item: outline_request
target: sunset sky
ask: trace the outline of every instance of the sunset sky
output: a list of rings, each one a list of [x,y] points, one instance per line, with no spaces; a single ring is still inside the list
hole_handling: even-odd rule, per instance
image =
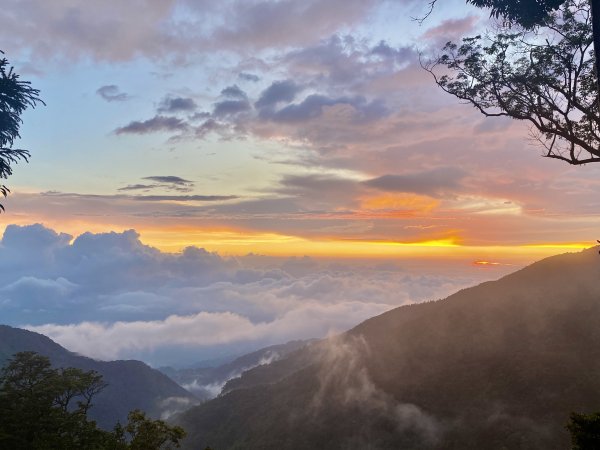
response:
[[[187,0],[83,1],[5,0],[0,13],[3,52],[23,78],[31,82],[47,105],[26,112],[19,146],[32,151],[30,164],[19,164],[7,183],[13,192],[6,201],[0,229],[11,225],[0,248],[5,258],[19,254],[24,264],[1,276],[0,305],[11,324],[36,326],[63,343],[75,345],[96,332],[104,339],[119,324],[168,324],[170,319],[232,319],[222,314],[238,315],[242,328],[274,323],[296,307],[260,307],[261,314],[239,306],[158,308],[148,315],[140,295],[162,296],[166,305],[192,294],[188,291],[227,282],[242,289],[232,272],[263,271],[253,282],[272,280],[313,283],[305,277],[322,277],[325,265],[344,287],[327,287],[345,301],[358,290],[347,283],[366,260],[383,259],[410,272],[384,286],[397,294],[408,285],[423,287],[424,266],[446,280],[428,284],[427,292],[365,306],[364,299],[344,303],[344,310],[312,311],[309,317],[345,317],[302,332],[261,333],[260,344],[341,329],[399,304],[447,294],[474,281],[495,277],[545,256],[592,246],[600,235],[600,164],[575,167],[540,157],[543,151],[529,139],[526,125],[503,119],[488,119],[440,90],[418,62],[436,54],[445,42],[481,32],[487,26],[487,13],[454,0],[441,1],[422,25],[411,19],[427,12],[425,2],[378,0]],[[104,239],[121,249],[117,255],[143,255],[143,264],[169,265],[169,287],[149,288],[124,281],[114,290],[75,295],[69,290],[88,276],[67,268],[68,251],[89,262]],[[57,303],[89,301],[113,312],[105,317],[93,308],[74,315],[37,316],[40,306],[16,307],[20,283],[38,279],[33,289],[57,291]],[[208,250],[196,258],[217,258],[227,274],[188,283],[182,250],[190,245]],[[111,358],[159,350],[143,347],[140,339],[122,352],[98,350],[93,354]],[[394,270],[372,263],[363,287]],[[310,269],[293,274],[282,269],[287,262],[311,261]],[[48,249],[48,265],[36,267],[40,249]],[[122,298],[129,292],[139,296],[130,304]],[[263,274],[276,267],[282,279]],[[239,299],[259,295],[235,291]],[[230,336],[218,343],[244,341]],[[317,309],[326,307],[312,294]],[[175,340],[172,346],[192,344]]]

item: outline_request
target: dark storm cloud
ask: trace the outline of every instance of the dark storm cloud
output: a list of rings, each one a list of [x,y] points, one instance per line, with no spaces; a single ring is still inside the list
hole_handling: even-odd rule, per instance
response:
[[[122,127],[117,128],[114,132],[118,135],[125,134],[146,134],[156,132],[165,131],[172,132],[185,130],[187,128],[187,124],[183,120],[176,117],[158,115],[150,119],[143,121],[133,121]]]
[[[299,92],[303,89],[292,80],[274,81],[269,87],[262,92],[259,98],[255,103],[255,107],[259,109],[271,107],[281,102],[288,103],[294,100],[298,92]]]
[[[197,106],[195,102],[192,98],[182,97],[165,97],[161,102],[157,110],[160,113],[169,113],[188,112],[192,112],[196,110]]]
[[[124,101],[129,99],[131,97],[127,93],[121,92],[117,85],[106,85],[97,89],[96,93],[102,98],[108,102],[119,101]]]
[[[432,196],[436,197],[445,193],[454,192],[462,189],[462,180],[468,175],[465,171],[459,168],[451,167],[445,168],[436,168],[428,171],[414,172],[406,174],[389,174],[366,181],[366,185],[380,190],[394,192],[407,192]]]

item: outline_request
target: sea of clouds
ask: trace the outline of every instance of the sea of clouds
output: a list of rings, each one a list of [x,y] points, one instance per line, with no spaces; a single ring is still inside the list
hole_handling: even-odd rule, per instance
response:
[[[442,298],[459,289],[499,275],[466,266],[464,271],[441,270],[426,266],[411,269],[405,262],[383,261],[316,260],[307,257],[273,258],[252,254],[242,257],[223,257],[200,248],[189,247],[180,253],[166,253],[142,243],[134,230],[97,234],[85,233],[75,238],[36,224],[28,226],[7,226],[0,245],[0,322],[43,333],[70,350],[99,359],[136,358],[154,365],[169,364],[183,366],[204,359],[236,354],[295,339],[317,338],[348,329],[368,318],[404,304]]]

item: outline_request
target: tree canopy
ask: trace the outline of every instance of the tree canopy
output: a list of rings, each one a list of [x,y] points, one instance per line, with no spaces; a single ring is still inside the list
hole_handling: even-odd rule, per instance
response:
[[[21,80],[19,76],[9,64],[7,58],[0,58],[0,178],[5,179],[12,174],[12,165],[20,160],[27,161],[30,155],[28,150],[13,148],[15,140],[20,137],[20,127],[22,123],[21,114],[29,107],[34,107],[39,103],[45,104],[39,97],[39,90],[32,88],[30,82]],[[0,194],[6,196],[10,191],[4,184],[0,184]],[[5,209],[0,203],[0,211]]]
[[[537,25],[542,25],[551,17],[551,13],[557,10],[563,4],[565,0],[467,0],[467,2],[481,8],[490,8],[492,17],[501,18],[516,23],[526,28],[531,28]]]
[[[569,431],[571,435],[572,447],[573,450],[588,450],[600,448],[600,413],[585,414],[572,412],[574,413],[571,413],[569,422],[566,427]]]
[[[74,368],[53,368],[48,358],[32,352],[16,353],[0,373],[0,448],[15,450],[44,450],[48,449],[75,450],[111,449],[116,450],[163,450],[178,447],[186,432],[181,427],[171,426],[160,420],[152,420],[139,410],[132,411],[125,426],[117,424],[112,432],[99,429],[94,421],[88,420],[87,414],[93,403],[93,398],[106,387],[100,375],[93,371],[84,371]]]
[[[445,91],[474,106],[486,116],[504,116],[529,122],[532,136],[546,148],[544,156],[565,161],[571,164],[581,164],[600,161],[600,119],[593,47],[590,6],[586,1],[568,0],[562,4],[558,10],[549,12],[545,24],[533,30],[500,24],[495,32],[463,39],[461,44],[447,43],[441,56],[423,65],[434,77],[437,84]]]

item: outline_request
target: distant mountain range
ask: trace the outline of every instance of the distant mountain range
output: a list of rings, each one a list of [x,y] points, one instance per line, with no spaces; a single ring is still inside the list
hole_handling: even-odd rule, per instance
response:
[[[309,344],[310,340],[298,340],[283,344],[270,346],[239,357],[220,365],[208,367],[196,367],[181,369],[175,369],[171,367],[162,367],[158,369],[201,400],[207,400],[213,398],[222,393],[224,387],[238,379],[244,372],[256,367],[269,364],[286,356],[290,353]]]
[[[558,449],[569,449],[569,434],[564,427],[571,411],[587,412],[600,411],[600,259],[595,248],[575,254],[567,254],[545,259],[499,280],[462,290],[444,300],[401,307],[366,321],[341,336],[308,345],[269,365],[253,368],[226,386],[227,393],[183,413],[177,420],[189,432],[184,448],[249,449]]]
[[[86,370],[94,370],[101,374],[108,386],[95,397],[94,404],[89,413],[90,418],[97,421],[98,425],[106,429],[112,429],[117,422],[126,423],[128,412],[133,409],[141,409],[154,418],[167,417],[198,402],[196,398],[165,375],[141,362],[133,360],[104,362],[81,356],[67,350],[43,335],[21,329],[0,325],[0,367],[14,354],[23,351],[34,351],[49,358],[55,367],[74,367]]]

